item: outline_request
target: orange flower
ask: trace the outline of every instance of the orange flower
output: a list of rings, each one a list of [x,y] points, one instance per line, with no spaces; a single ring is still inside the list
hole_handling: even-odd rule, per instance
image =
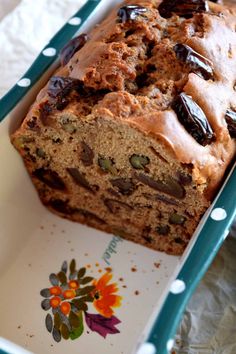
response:
[[[93,291],[94,299],[93,303],[98,312],[105,317],[110,318],[114,313],[113,309],[112,308],[120,306],[122,297],[118,295],[114,294],[118,291],[117,285],[116,283],[108,284],[109,282],[112,278],[112,274],[108,272],[107,271],[100,279],[93,282],[94,287],[95,285],[95,290]]]
[[[78,281],[74,280],[70,280],[72,281],[69,281],[69,287],[72,289],[78,289],[79,288],[79,284]]]
[[[61,298],[57,296],[54,296],[54,297],[50,299],[50,304],[52,308],[56,308],[60,305],[61,301]]]
[[[74,289],[67,289],[69,290],[65,290],[63,293],[64,298],[67,299],[73,299],[76,295],[76,293]]]
[[[64,315],[68,315],[70,313],[71,307],[70,303],[68,302],[63,302],[60,307],[61,311]]]

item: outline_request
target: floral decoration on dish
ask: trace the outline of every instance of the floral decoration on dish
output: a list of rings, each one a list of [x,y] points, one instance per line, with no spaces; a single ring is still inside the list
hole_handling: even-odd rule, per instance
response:
[[[110,283],[112,277],[112,273],[107,271],[98,279],[86,275],[86,267],[76,270],[76,261],[73,259],[70,263],[69,270],[67,261],[63,262],[61,269],[57,274],[54,273],[50,274],[49,279],[51,286],[40,291],[40,295],[45,299],[40,303],[43,310],[52,312],[46,315],[45,324],[48,331],[52,334],[53,338],[56,342],[60,342],[62,338],[66,340],[69,339],[74,340],[80,337],[84,332],[84,323],[92,331],[97,333],[105,338],[109,334],[115,334],[120,332],[115,326],[121,322],[114,314],[114,308],[121,306],[121,296],[117,294],[118,288],[116,283]],[[98,313],[92,313],[88,312],[89,306],[94,308]]]

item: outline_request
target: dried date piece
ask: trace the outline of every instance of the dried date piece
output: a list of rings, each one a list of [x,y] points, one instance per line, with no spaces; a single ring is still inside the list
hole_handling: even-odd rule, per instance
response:
[[[156,228],[156,232],[160,235],[164,236],[168,235],[170,231],[170,227],[169,225],[159,224]]]
[[[110,181],[113,186],[113,187],[117,187],[120,193],[124,195],[130,195],[134,192],[135,188],[135,184],[133,183],[132,179],[128,178],[118,178]]]
[[[185,196],[185,189],[176,180],[169,176],[162,180],[160,180],[154,179],[144,174],[136,174],[135,176],[139,181],[155,190],[157,190],[164,193],[172,196],[178,199],[183,199]]]
[[[208,2],[205,0],[163,0],[161,4],[159,5],[158,9],[161,16],[165,18],[169,18],[174,14],[187,18],[188,18],[192,17],[195,13],[204,12],[208,12],[209,10]]]
[[[83,164],[87,167],[92,165],[93,164],[94,154],[93,150],[89,147],[89,145],[82,141],[81,143],[81,147],[80,158]]]
[[[75,53],[79,51],[85,44],[87,42],[88,38],[87,34],[82,34],[78,36],[69,41],[60,52],[60,57],[61,65],[64,66],[68,63]]]
[[[92,187],[87,180],[83,174],[76,168],[67,168],[67,171],[71,176],[77,185],[81,186],[90,191],[93,191],[93,189]]]
[[[65,184],[57,172],[50,169],[38,168],[40,169],[36,169],[33,173],[33,176],[40,180],[42,182],[49,186],[51,188],[58,190],[65,190],[66,188]]]
[[[126,210],[124,211],[129,212],[134,209],[132,207],[126,203],[113,199],[109,199],[108,198],[104,199],[104,204],[108,209],[111,213],[116,214],[120,212],[122,210]]]
[[[128,5],[121,7],[118,11],[118,17],[120,18],[120,22],[124,23],[128,21],[133,21],[137,19],[137,17],[147,12],[147,9],[145,7],[138,5]]]
[[[204,146],[212,142],[213,138],[214,138],[214,134],[210,125],[203,111],[202,110],[192,98],[184,93],[182,93],[173,101],[172,107],[181,123],[194,139],[200,144]]]
[[[174,46],[174,50],[178,59],[182,61],[188,65],[192,72],[196,73],[197,74],[207,80],[211,79],[213,76],[212,62],[192,49],[191,47],[185,44],[184,44],[179,43]]]
[[[227,123],[229,132],[232,138],[236,138],[236,112],[228,109],[226,112],[225,116],[226,122]]]
[[[57,76],[53,76],[49,81],[48,87],[48,91],[47,91],[49,96],[55,99],[61,98],[65,98],[71,91],[72,89],[76,89],[81,85],[80,81],[72,78],[66,77]]]

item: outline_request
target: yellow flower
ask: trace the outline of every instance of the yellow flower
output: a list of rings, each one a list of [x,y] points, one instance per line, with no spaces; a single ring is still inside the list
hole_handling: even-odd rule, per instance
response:
[[[94,297],[94,299],[93,303],[98,312],[105,317],[110,318],[114,313],[114,312],[112,308],[115,308],[121,306],[121,302],[122,298],[121,296],[114,294],[118,292],[118,288],[116,283],[108,284],[111,279],[112,279],[112,275],[110,272],[106,272],[99,280],[95,280],[92,284],[96,287],[93,293]]]

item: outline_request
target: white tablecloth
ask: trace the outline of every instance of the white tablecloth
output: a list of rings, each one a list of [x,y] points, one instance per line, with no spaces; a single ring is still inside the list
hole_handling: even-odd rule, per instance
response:
[[[230,237],[225,243],[191,300],[185,313],[184,318],[178,332],[175,349],[178,354],[236,354],[236,241]],[[85,3],[85,0],[0,0],[0,96],[4,94],[24,73],[37,55],[53,35],[74,12]]]

